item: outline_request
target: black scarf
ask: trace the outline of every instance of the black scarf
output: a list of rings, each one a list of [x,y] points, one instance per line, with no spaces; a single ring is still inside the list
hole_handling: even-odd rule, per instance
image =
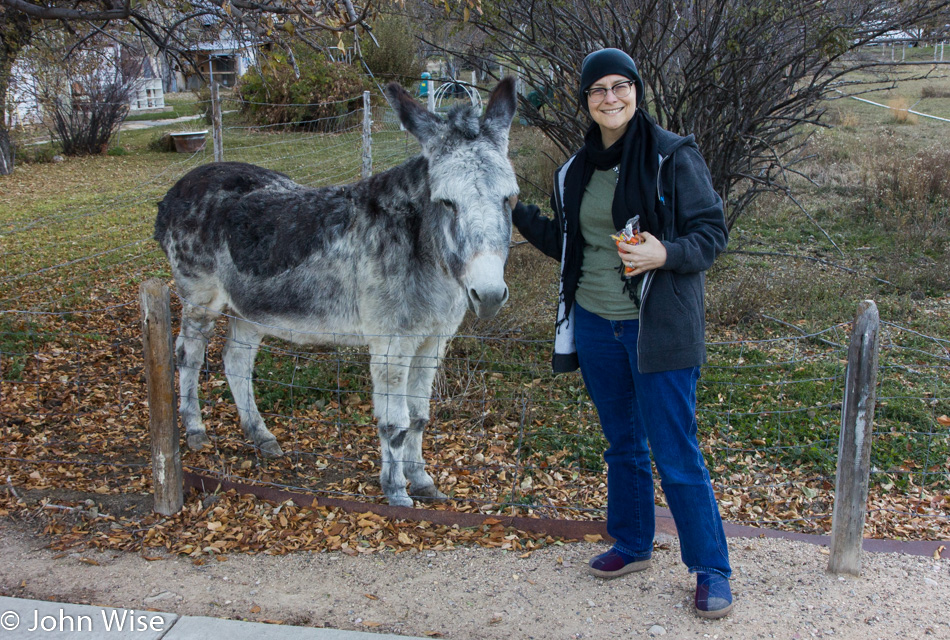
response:
[[[578,153],[567,180],[564,206],[579,220],[580,203],[585,189],[595,169],[606,170],[619,165],[619,175],[612,205],[612,219],[616,230],[621,230],[629,219],[636,215],[640,215],[640,228],[660,238],[664,229],[663,212],[656,207],[659,163],[658,147],[655,132],[656,123],[643,109],[637,109],[623,137],[608,148],[604,150],[598,123],[593,123],[585,135],[585,144]],[[640,302],[640,290],[643,274],[631,278],[623,277],[624,268],[622,264],[617,269],[623,282],[623,289],[639,308]],[[575,252],[582,253],[584,247],[575,245]]]

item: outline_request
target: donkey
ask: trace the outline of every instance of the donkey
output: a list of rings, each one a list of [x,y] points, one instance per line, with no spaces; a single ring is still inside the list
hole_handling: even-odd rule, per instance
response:
[[[197,388],[199,371],[216,318],[226,307],[231,314],[223,362],[244,433],[266,457],[283,455],[274,435],[265,427],[254,398],[252,372],[260,342],[266,334],[299,344],[327,343],[369,346],[374,408],[381,448],[381,485],[390,505],[412,506],[407,481],[414,496],[422,500],[445,499],[424,467],[422,442],[435,372],[467,309],[481,318],[492,318],[509,298],[504,273],[511,235],[509,197],[518,193],[516,178],[507,156],[509,128],[517,106],[513,80],[507,77],[494,89],[482,118],[470,105],[453,107],[446,120],[425,110],[395,82],[384,89],[403,126],[421,142],[421,154],[390,170],[346,186],[308,188],[280,173],[245,163],[213,163],[193,169],[172,187],[159,205],[154,236],[167,254],[182,302],[182,319],[175,350],[180,379],[180,412],[189,448],[199,449],[210,443],[201,419]]]

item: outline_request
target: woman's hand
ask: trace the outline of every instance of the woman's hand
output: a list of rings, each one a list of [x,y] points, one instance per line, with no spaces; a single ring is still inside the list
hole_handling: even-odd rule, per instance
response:
[[[618,254],[625,265],[633,269],[632,273],[627,273],[628,276],[635,276],[650,270],[661,268],[666,262],[667,254],[665,246],[654,236],[647,231],[640,232],[641,242],[635,246],[622,242],[618,242]]]

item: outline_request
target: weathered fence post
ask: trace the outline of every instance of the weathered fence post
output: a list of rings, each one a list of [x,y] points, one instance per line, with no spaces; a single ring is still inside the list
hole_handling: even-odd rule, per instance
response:
[[[434,93],[435,87],[433,79],[427,79],[427,111],[434,113],[436,110],[435,97]]]
[[[222,115],[217,82],[212,80],[210,83],[212,107],[212,124],[213,154],[214,162],[221,162],[224,160],[223,153],[223,144]]]
[[[162,515],[170,515],[178,512],[183,506],[183,480],[179,444],[177,412],[175,404],[173,346],[172,339],[169,289],[160,279],[151,279],[140,285],[145,371],[147,381],[153,478],[154,510]]]
[[[364,179],[372,175],[372,120],[370,92],[364,90],[363,97],[363,120],[362,143],[362,166],[361,177]]]
[[[862,554],[863,532],[866,516],[877,377],[880,320],[876,304],[869,299],[859,303],[850,339],[839,443],[835,496],[828,572],[860,575]]]

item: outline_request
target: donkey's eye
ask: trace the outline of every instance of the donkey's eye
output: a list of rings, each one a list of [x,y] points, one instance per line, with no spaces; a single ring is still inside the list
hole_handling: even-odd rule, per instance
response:
[[[455,204],[451,201],[447,199],[442,199],[439,201],[441,205],[453,211],[453,213],[456,209],[456,208]]]

